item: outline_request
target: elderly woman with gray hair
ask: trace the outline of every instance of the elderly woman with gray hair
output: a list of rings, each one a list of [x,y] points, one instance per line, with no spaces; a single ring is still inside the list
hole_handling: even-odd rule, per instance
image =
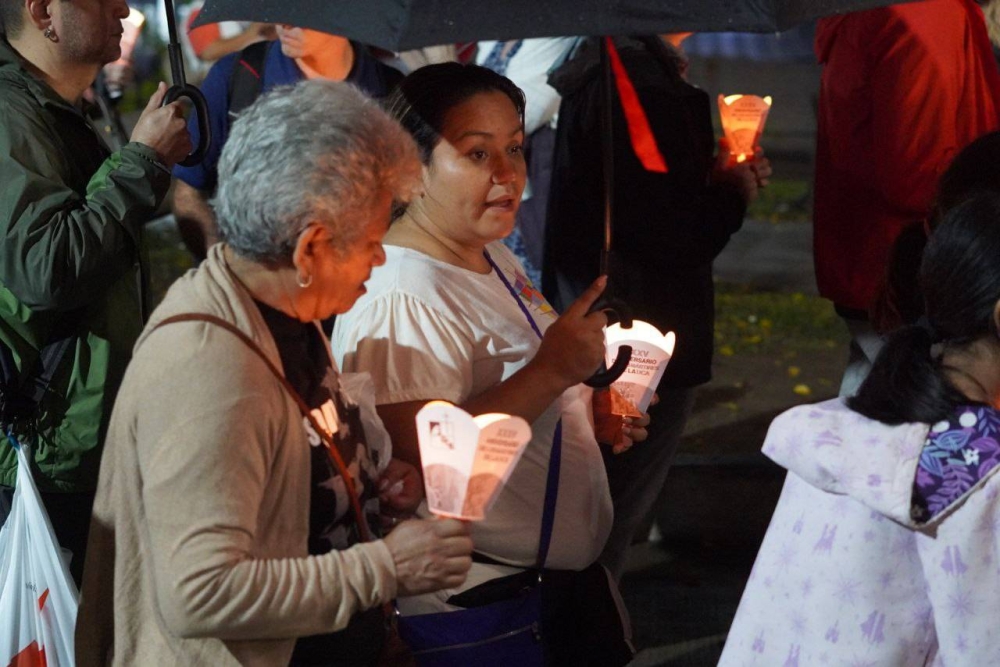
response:
[[[392,459],[384,436],[375,441],[380,424],[345,392],[316,321],[348,310],[362,293],[371,268],[386,261],[381,244],[395,200],[405,199],[419,180],[419,163],[413,140],[372,102],[346,84],[312,81],[265,95],[236,121],[221,157],[217,209],[224,242],[213,247],[206,262],[173,285],[139,340],[115,407],[102,463],[77,630],[77,663],[223,665],[376,664],[386,638],[381,606],[398,595],[424,593],[461,584],[470,565],[471,542],[464,524],[455,520],[403,521],[382,539],[378,539],[380,503],[400,512],[414,509],[420,498],[419,477],[413,469]]]

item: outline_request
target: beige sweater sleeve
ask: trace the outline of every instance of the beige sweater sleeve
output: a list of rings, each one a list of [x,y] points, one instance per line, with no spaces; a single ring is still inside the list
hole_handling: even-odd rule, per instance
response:
[[[391,600],[396,594],[395,566],[384,541],[369,543],[315,557],[272,559],[256,557],[261,502],[286,493],[299,493],[311,480],[296,478],[286,466],[291,457],[279,449],[299,440],[288,435],[290,402],[262,363],[226,332],[203,332],[205,336],[178,344],[178,348],[196,350],[171,364],[161,358],[157,366],[168,369],[141,391],[150,409],[140,411],[136,423],[138,462],[143,484],[142,499],[149,531],[158,608],[169,630],[182,638],[213,636],[226,640],[287,638],[331,632],[344,628],[355,613]]]

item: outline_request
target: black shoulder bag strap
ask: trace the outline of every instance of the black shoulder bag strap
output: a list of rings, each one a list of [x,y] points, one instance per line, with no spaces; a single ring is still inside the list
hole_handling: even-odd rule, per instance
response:
[[[228,111],[230,118],[234,118],[258,98],[263,88],[266,60],[269,48],[274,42],[265,40],[251,44],[240,52],[228,82]]]

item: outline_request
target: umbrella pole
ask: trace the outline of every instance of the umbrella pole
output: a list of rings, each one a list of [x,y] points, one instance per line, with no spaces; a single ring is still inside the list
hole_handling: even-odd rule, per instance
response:
[[[601,81],[603,102],[600,115],[601,127],[601,139],[602,167],[604,191],[604,210],[603,243],[600,261],[600,275],[608,275],[612,242],[613,191],[614,183],[614,149],[612,116],[614,101],[612,71],[607,42],[608,38],[600,38],[600,49]]]
[[[166,92],[161,106],[172,103],[181,98],[188,98],[192,104],[199,128],[199,141],[193,152],[179,163],[182,167],[200,164],[209,148],[211,141],[211,128],[207,101],[198,87],[186,83],[182,52],[178,36],[176,17],[173,0],[164,0],[168,31],[168,55],[171,69],[172,85]]]
[[[173,85],[182,86],[186,84],[181,47],[179,43],[173,0],[164,0],[168,31],[168,43],[167,47]]]
[[[602,38],[600,42],[602,101],[600,114],[602,139],[601,145],[604,185],[604,236],[600,264],[600,275],[609,275],[612,232],[612,212],[614,175],[613,170],[614,148],[612,132],[613,128],[612,118],[614,99],[612,69],[606,40],[611,38]],[[631,345],[621,345],[618,349],[616,358],[609,368],[604,362],[596,373],[583,383],[591,387],[600,388],[609,386],[625,372],[631,360],[632,350]],[[606,314],[610,322],[617,321],[626,329],[632,327],[632,313],[628,305],[614,297],[613,285],[609,279],[602,296],[591,306],[591,312],[602,311]]]

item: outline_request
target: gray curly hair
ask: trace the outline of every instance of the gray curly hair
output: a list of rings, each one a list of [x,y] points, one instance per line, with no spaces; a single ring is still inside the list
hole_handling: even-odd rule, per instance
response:
[[[420,164],[415,143],[408,133],[372,100],[350,84],[312,79],[290,87],[278,87],[262,96],[235,120],[221,155],[215,206],[221,236],[238,255],[269,265],[289,265],[298,237],[311,221],[319,221],[331,228],[335,245],[342,253],[360,236],[372,206],[388,191],[396,201],[408,201],[420,183]]]

